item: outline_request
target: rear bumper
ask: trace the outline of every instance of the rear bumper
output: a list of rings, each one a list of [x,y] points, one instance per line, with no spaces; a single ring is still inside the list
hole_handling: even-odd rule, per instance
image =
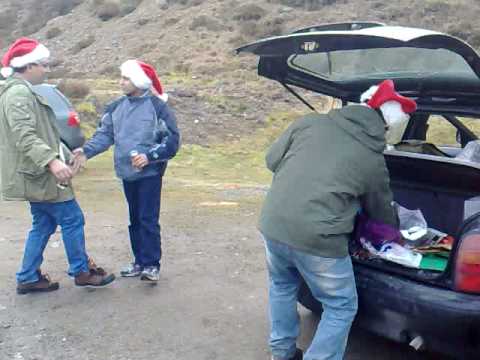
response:
[[[359,298],[359,310],[354,324],[379,335],[401,343],[408,343],[419,335],[423,338],[423,350],[446,354],[462,360],[480,360],[480,295],[470,295],[436,287],[432,287],[418,282],[390,275],[377,270],[355,264],[355,275]],[[299,302],[314,312],[321,313],[321,304],[313,298],[308,288],[304,282],[299,294]]]
[[[428,286],[421,283],[391,275],[363,266],[355,266],[355,271],[359,300],[359,309],[356,321],[358,325],[385,337],[401,342],[409,343],[413,338],[419,336],[423,337],[425,349],[451,355],[460,359],[480,359],[480,295],[464,294],[441,288]]]

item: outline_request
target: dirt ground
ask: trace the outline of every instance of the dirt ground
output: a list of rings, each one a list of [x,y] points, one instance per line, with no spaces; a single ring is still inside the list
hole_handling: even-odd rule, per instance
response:
[[[157,286],[151,286],[136,279],[118,279],[110,288],[90,290],[76,288],[66,274],[66,261],[59,233],[50,239],[42,269],[62,284],[59,291],[47,294],[19,296],[15,294],[15,273],[21,259],[25,235],[31,224],[27,204],[0,202],[0,360],[137,360],[156,359],[203,360],[269,360],[267,344],[268,325],[266,276],[262,244],[255,227],[261,200],[265,190],[264,186],[243,186],[218,183],[196,182],[188,178],[177,178],[174,171],[168,174],[164,186],[161,218],[164,256],[160,281]],[[127,211],[119,183],[109,168],[89,169],[74,181],[78,199],[85,213],[88,251],[100,265],[118,273],[119,268],[131,259],[127,231]],[[405,347],[355,329],[351,333],[346,360],[380,359],[438,359],[442,357],[413,354]],[[318,320],[314,314],[300,308],[303,330],[299,345],[304,348],[308,345]]]

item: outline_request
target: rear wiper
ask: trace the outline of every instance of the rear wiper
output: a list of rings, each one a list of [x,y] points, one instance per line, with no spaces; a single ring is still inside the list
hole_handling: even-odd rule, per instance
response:
[[[286,84],[282,82],[280,82],[287,90],[297,98],[311,110],[317,112],[317,110],[309,103],[302,97],[296,92]]]

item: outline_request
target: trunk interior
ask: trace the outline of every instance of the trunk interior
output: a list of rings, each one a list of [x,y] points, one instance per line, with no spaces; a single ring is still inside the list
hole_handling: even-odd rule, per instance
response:
[[[474,165],[460,164],[448,159],[438,157],[415,154],[407,154],[395,151],[385,153],[385,156],[391,179],[391,184],[395,202],[408,209],[420,209],[429,227],[450,235],[458,242],[461,234],[462,226],[466,220],[465,201],[480,195],[480,184],[474,180],[480,177],[480,168]],[[454,242],[445,271],[438,271],[410,268],[388,261],[376,258],[362,259],[352,252],[355,263],[375,267],[385,271],[402,274],[408,277],[443,286],[450,287],[452,278],[452,262],[455,255],[456,245]]]

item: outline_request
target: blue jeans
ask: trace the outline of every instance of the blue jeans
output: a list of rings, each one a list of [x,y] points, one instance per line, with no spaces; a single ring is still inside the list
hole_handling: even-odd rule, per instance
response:
[[[304,360],[339,360],[343,359],[349,332],[357,310],[357,294],[352,265],[350,257],[338,258],[326,258],[312,255],[297,250],[285,244],[265,239],[267,263],[270,282],[269,297],[269,307],[271,324],[270,345],[273,357],[277,360],[286,360],[294,356],[296,347],[296,341],[300,331],[297,307],[297,298],[302,278],[305,280],[313,295],[323,306],[323,311],[321,319],[311,344],[304,356]]]
[[[160,267],[161,251],[161,245],[160,226],[159,222],[162,180],[162,176],[154,176],[139,179],[134,181],[123,181],[124,191],[128,204],[130,221],[129,232],[132,250],[135,259],[135,263],[144,267],[151,266]]]
[[[58,203],[36,202],[31,202],[30,205],[32,217],[32,228],[26,241],[23,260],[21,267],[16,276],[18,283],[30,283],[39,280],[38,272],[43,261],[43,253],[50,237],[55,231],[58,225],[61,226],[62,236],[69,265],[69,275],[75,276],[81,272],[88,272],[88,259],[85,248],[84,225],[84,216],[76,200],[72,200]]]

